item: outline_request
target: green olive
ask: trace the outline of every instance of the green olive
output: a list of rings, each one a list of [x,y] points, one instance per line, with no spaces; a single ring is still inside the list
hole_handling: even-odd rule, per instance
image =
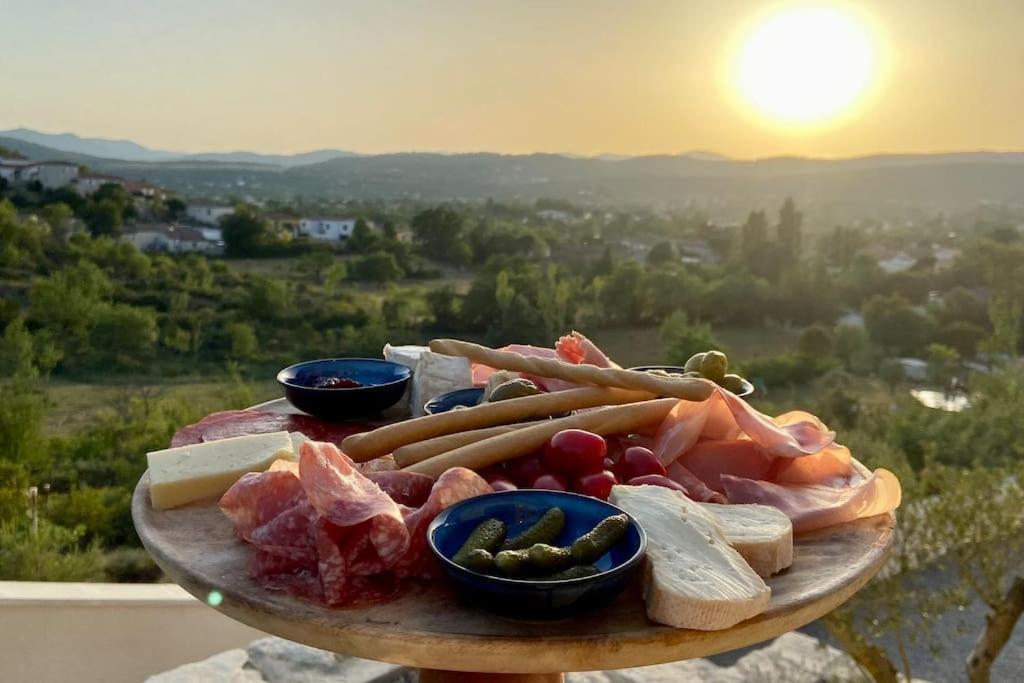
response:
[[[734,393],[741,393],[745,388],[745,383],[743,378],[735,374],[725,374],[723,379],[719,384],[724,388]]]
[[[540,394],[541,392],[534,382],[521,378],[508,381],[497,386],[493,389],[488,399],[491,402]]]
[[[706,354],[702,352],[693,355],[687,360],[684,366],[684,370],[687,372],[695,371],[699,371],[703,360]]]
[[[709,351],[705,353],[700,365],[700,371],[703,376],[717,383],[722,381],[728,369],[728,360],[725,354],[719,351]]]

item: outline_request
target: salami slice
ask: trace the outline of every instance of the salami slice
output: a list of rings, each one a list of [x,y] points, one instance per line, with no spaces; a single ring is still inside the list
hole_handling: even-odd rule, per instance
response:
[[[301,432],[311,440],[328,442],[339,444],[348,435],[369,430],[374,426],[361,422],[332,423],[307,415],[273,413],[264,411],[246,410],[235,410],[212,413],[196,423],[178,430],[172,438],[171,446],[174,447],[218,440],[243,435],[267,433],[280,431]]]
[[[259,473],[247,473],[240,479],[223,495],[219,502],[219,507],[234,524],[239,537],[249,540],[254,529],[268,523],[284,511],[297,504],[306,497],[299,479],[292,472],[278,470]]]
[[[465,468],[457,467],[448,470],[442,474],[434,484],[425,503],[417,509],[411,511],[406,514],[405,521],[410,537],[408,549],[392,570],[398,575],[430,578],[437,575],[436,561],[428,551],[426,535],[427,528],[436,515],[448,507],[462,500],[492,492],[490,485],[477,473]]]
[[[413,507],[418,507],[425,503],[435,482],[431,477],[416,473],[400,471],[376,471],[366,473],[367,478],[375,483],[390,497],[398,504]]]
[[[333,444],[309,441],[302,444],[300,456],[300,480],[312,505],[326,520],[339,527],[350,527],[373,519],[370,535],[385,566],[389,566],[402,556],[409,544],[409,533],[397,504],[372,481],[360,473],[351,461]]]

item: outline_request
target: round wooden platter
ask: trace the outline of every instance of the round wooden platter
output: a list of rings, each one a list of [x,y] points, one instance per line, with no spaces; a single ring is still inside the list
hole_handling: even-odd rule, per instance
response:
[[[390,603],[355,609],[331,609],[265,589],[248,576],[251,548],[236,538],[231,524],[212,500],[160,512],[151,508],[147,473],[135,489],[132,505],[134,524],[144,545],[167,575],[196,597],[211,604],[210,594],[219,594],[218,611],[253,627],[303,644],[343,654],[426,669],[488,673],[529,674],[626,668],[701,657],[740,648],[779,636],[823,616],[850,598],[880,569],[892,545],[895,517],[889,513],[797,536],[792,567],[767,581],[773,593],[767,612],[726,630],[709,632],[665,627],[646,619],[640,578],[612,603],[571,618],[555,620],[522,620],[498,616],[459,601],[444,581],[417,583]]]

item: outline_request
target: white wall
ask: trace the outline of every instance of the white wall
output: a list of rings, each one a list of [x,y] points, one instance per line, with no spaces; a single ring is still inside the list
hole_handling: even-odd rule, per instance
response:
[[[49,189],[65,187],[71,183],[78,175],[78,167],[73,165],[55,164],[39,164],[38,179],[45,188]]]
[[[221,218],[230,215],[234,212],[233,207],[223,206],[195,205],[190,205],[186,207],[186,215],[194,220],[211,225],[216,225]]]
[[[240,646],[267,635],[220,614],[172,584],[111,584],[0,582],[0,681],[51,683],[138,683],[151,675]]]
[[[356,219],[309,219],[305,218],[299,220],[299,233],[314,239],[328,241],[335,241],[350,237],[354,229]]]

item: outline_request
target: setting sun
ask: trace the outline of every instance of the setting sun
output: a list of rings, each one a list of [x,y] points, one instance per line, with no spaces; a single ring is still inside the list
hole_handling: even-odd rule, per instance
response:
[[[781,124],[802,126],[827,122],[851,109],[869,86],[876,70],[876,48],[866,25],[853,15],[833,7],[806,7],[785,9],[770,15],[753,26],[741,43],[736,63],[735,83],[739,94],[759,114]]]

